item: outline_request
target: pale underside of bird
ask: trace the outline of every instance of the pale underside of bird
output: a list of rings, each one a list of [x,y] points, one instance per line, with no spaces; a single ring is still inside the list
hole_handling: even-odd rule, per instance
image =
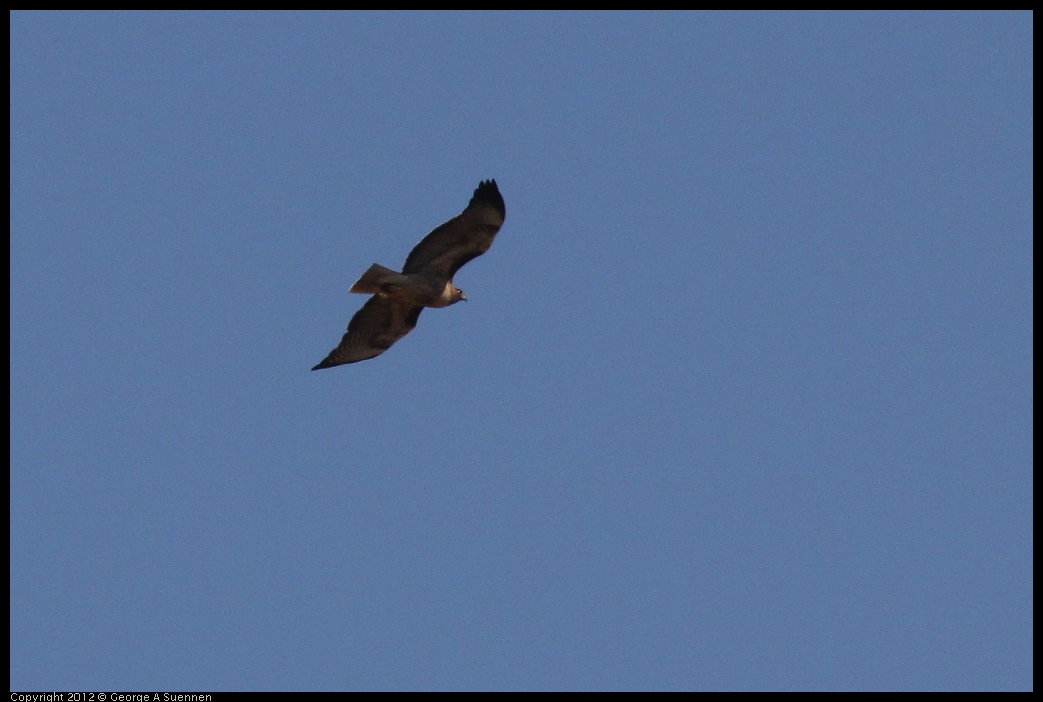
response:
[[[339,345],[321,362],[312,371],[365,360],[378,356],[413,329],[424,307],[441,308],[466,299],[462,291],[453,284],[453,277],[463,265],[487,251],[505,218],[505,204],[494,179],[480,182],[465,211],[435,229],[420,241],[409,254],[400,273],[374,263],[349,290],[353,293],[373,295],[353,316]]]

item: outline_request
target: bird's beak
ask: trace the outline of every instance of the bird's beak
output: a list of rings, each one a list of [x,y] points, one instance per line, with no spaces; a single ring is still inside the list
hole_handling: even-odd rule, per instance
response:
[[[467,297],[461,292],[461,300],[463,301],[467,301]]]

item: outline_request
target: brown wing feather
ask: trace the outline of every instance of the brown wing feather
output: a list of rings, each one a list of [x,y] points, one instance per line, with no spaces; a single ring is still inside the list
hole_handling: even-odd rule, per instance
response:
[[[321,362],[311,370],[317,370],[369,359],[378,356],[413,329],[423,308],[409,306],[375,294],[353,316],[339,345]]]
[[[429,273],[450,281],[460,267],[488,250],[505,217],[505,204],[494,179],[480,183],[466,209],[459,215],[436,228],[417,244],[409,255],[402,270],[403,274]]]

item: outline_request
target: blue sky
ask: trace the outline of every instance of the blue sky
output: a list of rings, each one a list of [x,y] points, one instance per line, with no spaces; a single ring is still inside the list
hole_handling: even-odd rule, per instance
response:
[[[16,13],[11,16],[11,684],[13,690],[660,689],[1032,689],[1032,14],[140,14]],[[424,313],[412,334],[375,360],[313,373],[364,299],[346,290],[373,261],[397,268],[420,237],[461,210],[481,179],[497,179],[508,217],[491,250],[455,276],[469,302]]]

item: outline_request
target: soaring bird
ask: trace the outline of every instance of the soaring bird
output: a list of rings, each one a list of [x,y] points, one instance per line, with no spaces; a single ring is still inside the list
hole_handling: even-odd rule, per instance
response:
[[[373,295],[353,316],[338,346],[312,370],[316,370],[366,360],[378,356],[413,329],[424,307],[439,308],[467,299],[462,291],[453,284],[453,277],[462,266],[488,250],[505,219],[505,204],[494,179],[480,182],[467,206],[462,213],[434,229],[412,249],[400,273],[374,263],[352,286],[349,292]]]

